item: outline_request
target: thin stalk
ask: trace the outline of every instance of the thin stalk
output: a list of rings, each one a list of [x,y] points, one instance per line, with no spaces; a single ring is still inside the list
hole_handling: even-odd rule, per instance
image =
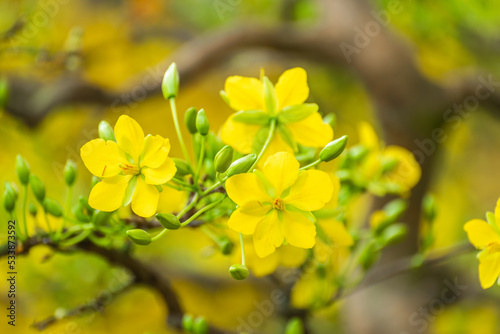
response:
[[[242,233],[240,233],[240,241],[241,249],[242,265],[246,266],[244,265],[246,265],[246,260],[244,244],[243,237]]]
[[[255,167],[261,159],[272,140],[274,136],[274,134],[276,127],[277,120],[274,117],[271,121],[269,132],[267,139],[258,155],[256,160],[249,170],[251,173]]]
[[[319,159],[310,164],[300,168],[299,170],[306,170],[312,168],[316,166],[322,162],[323,161]]]
[[[181,130],[178,119],[177,111],[176,107],[175,98],[170,98],[169,100],[172,113],[173,119],[177,134],[180,144],[182,150],[185,158],[189,165],[192,165],[190,160],[186,146],[182,135]]]
[[[187,220],[185,222],[181,223],[181,226],[184,227],[190,223],[198,217],[207,211],[213,208],[219,204],[226,196],[223,196],[223,197],[216,201],[204,207],[194,214]]]
[[[63,221],[60,228],[57,233],[58,237],[60,237],[65,227],[67,220],[68,220],[71,207],[72,192],[73,188],[72,186],[68,186],[67,194],[64,211]]]
[[[206,138],[204,137],[206,136],[201,136],[201,145],[199,158],[196,172],[194,176],[194,184],[197,185],[201,171],[201,170],[203,163],[204,155],[205,151],[204,147]]]
[[[27,239],[28,237],[28,225],[26,217],[27,206],[28,192],[28,186],[26,185],[25,184],[24,189],[23,206],[22,210],[24,227],[24,232]]]

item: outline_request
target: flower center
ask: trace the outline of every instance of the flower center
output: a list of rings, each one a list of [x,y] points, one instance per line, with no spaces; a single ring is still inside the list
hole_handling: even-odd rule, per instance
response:
[[[284,200],[280,198],[275,198],[273,202],[273,208],[281,211],[285,209],[285,204]]]
[[[489,254],[500,252],[500,243],[498,242],[493,242],[486,246],[487,250],[488,248]]]
[[[133,164],[120,164],[119,166],[122,170],[125,175],[136,175],[140,174],[140,168],[137,166]]]

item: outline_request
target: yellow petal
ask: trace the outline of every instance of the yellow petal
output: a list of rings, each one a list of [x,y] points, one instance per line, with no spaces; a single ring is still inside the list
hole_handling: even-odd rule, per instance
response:
[[[470,221],[465,224],[464,229],[468,236],[469,240],[476,248],[480,249],[484,248],[490,244],[496,242],[500,242],[500,237],[492,227],[486,222],[478,219],[475,219]]]
[[[266,191],[264,185],[257,175],[250,173],[243,173],[230,177],[226,182],[226,190],[228,195],[234,202],[240,206],[244,205],[247,203],[256,201],[261,202],[268,202],[272,201],[272,200]]]
[[[121,172],[120,164],[126,164],[128,162],[116,143],[112,141],[105,141],[102,139],[94,139],[83,145],[80,151],[82,159],[85,165],[92,174],[98,177],[102,178],[114,176]]]
[[[227,120],[222,127],[221,132],[221,138],[224,143],[232,146],[235,150],[245,154],[251,153],[252,151],[254,140],[257,134],[261,127],[260,125],[248,124],[242,122],[234,121],[233,118],[235,116],[231,116]]]
[[[500,253],[496,252],[491,254],[488,253],[488,251],[483,251],[479,258],[480,263],[479,266],[479,276],[481,285],[483,289],[487,289],[493,285],[500,275]]]
[[[287,106],[297,105],[304,103],[307,98],[309,94],[309,88],[307,84],[307,75],[306,71],[302,68],[297,67],[286,71],[280,76],[276,85],[276,92],[277,96],[280,110]]]
[[[278,247],[282,244],[284,239],[280,227],[281,223],[278,217],[278,214],[276,210],[273,210],[271,214],[268,215],[258,223],[255,229],[254,234],[254,245],[257,256],[262,258],[267,256],[274,252],[276,247]]]
[[[141,127],[135,120],[130,117],[126,115],[121,115],[115,125],[114,130],[116,139],[119,146],[122,150],[131,156],[136,164],[143,149],[144,141],[144,133]]]
[[[157,212],[164,213],[177,213],[181,211],[185,206],[187,202],[188,198],[188,193],[184,191],[180,191],[164,185],[163,190],[160,194],[158,203]]]
[[[163,164],[156,168],[141,168],[141,172],[145,177],[146,183],[154,185],[158,185],[163,184],[171,180],[177,171],[175,164],[172,159],[167,157],[164,161]]]
[[[291,146],[290,146],[286,143],[278,132],[276,132],[270,144],[264,153],[258,164],[258,169],[263,169],[266,161],[272,156],[277,153],[282,152],[287,152],[293,154],[294,152]]]
[[[329,176],[333,186],[333,191],[331,199],[325,204],[324,209],[333,209],[337,207],[338,203],[338,196],[340,189],[341,183],[340,185],[340,180],[336,175],[332,173],[328,173]]]
[[[263,89],[263,85],[259,79],[237,76],[230,76],[225,83],[225,92],[232,108],[238,111],[243,110],[264,110]]]
[[[293,268],[298,267],[304,263],[308,256],[308,251],[302,248],[298,248],[290,245],[286,245],[279,248],[276,253],[280,255],[280,264],[284,266]]]
[[[90,193],[89,200],[89,205],[93,208],[99,210],[108,212],[116,210],[122,206],[128,184],[133,176],[129,175],[119,175],[104,179],[93,187]]]
[[[159,198],[159,192],[155,186],[148,184],[139,176],[137,179],[137,186],[132,198],[131,208],[136,215],[143,217],[149,217],[153,216],[156,212]]]
[[[328,218],[330,219],[319,219],[317,223],[319,224],[321,228],[325,233],[328,238],[337,246],[351,246],[355,243],[352,237],[348,232],[344,224],[334,219]]]
[[[500,226],[500,198],[499,198],[496,205],[495,212],[495,218],[496,224]]]
[[[256,257],[250,261],[249,266],[251,270],[253,275],[257,277],[261,277],[266,276],[272,273],[276,270],[279,265],[279,255],[275,252],[263,258]]]
[[[394,159],[398,162],[394,168],[384,175],[384,179],[390,182],[394,182],[402,187],[402,191],[405,192],[413,188],[418,182],[421,176],[421,168],[414,156],[409,150],[398,146],[387,146],[382,153],[382,157],[388,157]]]
[[[283,213],[283,220],[281,225],[282,233],[288,242],[290,244],[297,247],[304,248],[311,248],[315,245],[316,228],[313,222],[300,213],[288,211],[284,210]]]
[[[149,135],[144,139],[144,149],[142,153],[143,155],[140,165],[142,167],[147,167],[156,168],[163,164],[165,160],[168,156],[170,150],[170,146],[169,139],[165,139],[159,135],[155,136]]]
[[[263,172],[266,177],[276,190],[279,197],[282,192],[293,184],[294,184],[298,177],[300,164],[298,163],[293,154],[286,152],[279,152],[269,157],[264,165]]]
[[[329,176],[325,172],[317,170],[308,170],[300,173],[296,181],[290,189],[290,194],[286,197],[285,202],[305,211],[313,211],[321,209],[331,198],[333,191],[333,185]]]
[[[359,126],[358,133],[359,131],[360,144],[361,144],[373,151],[378,151],[380,146],[379,139],[375,131],[372,126],[368,123],[366,122],[362,122]]]
[[[298,122],[290,123],[286,125],[291,132],[297,142],[305,146],[312,147],[323,147],[333,140],[333,131],[332,127],[328,124],[324,123],[320,114],[318,113],[314,113],[308,117]]]
[[[264,205],[259,202],[255,201],[253,202],[249,202],[244,205],[233,212],[228,221],[228,225],[232,230],[248,235],[253,234],[258,223],[265,218],[268,213],[272,208],[270,205]]]

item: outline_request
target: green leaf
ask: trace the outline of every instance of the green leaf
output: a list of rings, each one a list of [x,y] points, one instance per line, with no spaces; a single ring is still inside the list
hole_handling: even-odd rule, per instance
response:
[[[268,124],[270,119],[270,115],[264,111],[260,110],[245,110],[237,113],[233,116],[233,120],[235,121],[244,123],[249,124],[264,125]]]
[[[318,105],[313,103],[306,103],[306,104],[284,107],[278,115],[278,120],[282,123],[286,124],[300,121],[308,117],[318,111]]]

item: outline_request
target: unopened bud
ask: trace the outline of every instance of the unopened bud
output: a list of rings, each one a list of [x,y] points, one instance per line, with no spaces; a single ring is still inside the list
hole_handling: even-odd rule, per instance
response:
[[[76,164],[72,159],[68,159],[65,166],[64,171],[64,176],[66,184],[70,187],[73,185],[76,179],[77,172],[77,168]]]
[[[19,154],[16,158],[16,173],[20,181],[23,185],[27,186],[29,182],[30,169],[29,165],[25,159],[20,155]]]
[[[220,173],[224,173],[229,167],[233,161],[233,157],[234,151],[232,147],[228,145],[226,145],[217,153],[214,159],[215,165],[215,170]]]
[[[197,113],[196,120],[196,128],[199,133],[204,136],[208,135],[209,129],[209,122],[206,113],[203,109],[199,109],[201,110]]]
[[[40,178],[33,174],[31,174],[29,180],[30,178],[30,182],[31,188],[37,200],[41,203],[42,203],[45,198],[46,191],[43,183]]]
[[[5,189],[3,197],[3,203],[4,207],[7,212],[11,212],[14,210],[16,201],[17,199],[17,193],[13,187],[7,182],[5,184]]]
[[[248,172],[255,162],[257,158],[258,157],[254,154],[250,154],[248,155],[243,157],[239,159],[238,159],[231,164],[227,170],[227,177],[230,177],[241,173],[245,173]]]
[[[197,109],[193,107],[191,107],[186,110],[184,118],[185,124],[188,130],[191,134],[193,134],[197,133],[196,121],[197,115]]]
[[[8,82],[6,78],[2,78],[1,80],[0,78],[0,108],[3,108],[7,103],[9,92]]]
[[[192,331],[195,334],[207,334],[209,330],[209,326],[208,323],[205,318],[201,317],[197,317],[194,321]]]
[[[141,245],[149,245],[151,242],[151,237],[148,232],[145,231],[141,229],[135,229],[131,230],[128,230],[126,233],[130,240],[136,244]]]
[[[403,240],[406,236],[408,232],[407,227],[405,224],[400,223],[388,227],[384,230],[381,236],[382,241],[385,246],[386,246],[397,243]]]
[[[437,210],[436,209],[436,203],[433,195],[427,194],[424,198],[422,203],[423,211],[424,215],[427,220],[431,222],[435,219]]]
[[[35,204],[33,203],[29,203],[28,210],[28,211],[32,216],[36,216],[38,211],[37,212],[37,208]]]
[[[61,205],[55,200],[49,198],[45,198],[43,201],[42,205],[43,205],[45,211],[55,217],[62,217],[63,215],[63,209]]]
[[[230,267],[229,271],[232,278],[236,280],[242,280],[246,279],[249,275],[249,271],[247,267],[245,265],[239,264],[234,264]]]
[[[185,331],[189,333],[191,333],[193,330],[193,326],[194,320],[192,315],[187,313],[183,315],[182,322],[182,326]]]
[[[231,254],[232,251],[234,247],[234,245],[233,243],[228,237],[224,236],[219,239],[218,243],[220,247],[222,254],[227,255]]]
[[[345,135],[333,141],[326,145],[320,153],[319,156],[322,161],[327,162],[332,160],[339,156],[344,150],[347,144],[348,137]]]
[[[301,319],[297,317],[293,317],[293,318],[289,320],[286,326],[285,333],[286,334],[303,334],[304,332],[304,327]]]
[[[179,219],[174,215],[169,213],[159,213],[155,215],[155,216],[162,226],[166,229],[172,230],[176,230],[180,228],[181,226]]]
[[[105,122],[104,120],[100,122],[98,128],[99,137],[107,141],[109,140],[114,141],[116,141],[114,131],[110,124],[106,121]]]
[[[162,91],[164,98],[168,100],[168,99],[177,97],[178,93],[179,83],[179,75],[177,67],[175,63],[172,63],[169,67],[165,73],[162,83]]]

